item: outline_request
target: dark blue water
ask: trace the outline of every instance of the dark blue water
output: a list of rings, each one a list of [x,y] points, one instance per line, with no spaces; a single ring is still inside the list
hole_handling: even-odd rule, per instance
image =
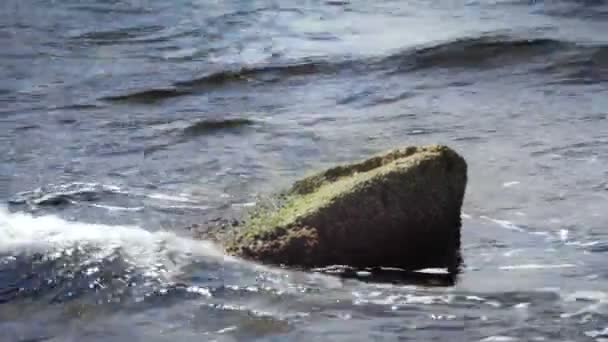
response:
[[[309,1],[3,0],[0,7],[0,341],[405,341],[608,341],[608,45],[608,2],[598,0],[514,1]],[[192,223],[203,227],[238,216],[264,194],[279,190],[299,177],[320,168],[403,145],[441,143],[455,147],[469,162],[469,182],[463,210],[463,270],[454,283],[434,280],[374,281],[268,268],[224,256],[218,247],[196,238]]]

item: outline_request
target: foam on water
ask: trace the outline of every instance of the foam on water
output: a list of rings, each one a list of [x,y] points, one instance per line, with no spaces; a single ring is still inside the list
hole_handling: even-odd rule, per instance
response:
[[[140,227],[134,226],[116,226],[67,221],[55,216],[45,216],[35,217],[29,214],[17,213],[11,213],[5,208],[0,208],[0,255],[7,257],[22,255],[41,254],[50,259],[56,258],[74,251],[86,251],[92,262],[106,258],[118,250],[125,261],[142,270],[149,276],[161,277],[161,274],[168,275],[196,259],[210,258],[226,261],[230,260],[222,251],[210,242],[194,240],[178,236],[170,232],[150,232]]]
[[[174,202],[195,203],[196,201],[190,198],[189,198],[182,194],[178,195],[170,195],[159,193],[153,193],[146,196],[152,199],[162,200]]]
[[[144,210],[144,207],[138,206],[140,207],[124,207],[107,205],[97,204],[91,204],[89,205],[93,207],[105,209],[109,211],[127,211],[136,212]]]
[[[576,267],[576,265],[572,264],[523,264],[521,265],[514,265],[500,266],[499,269],[504,270],[525,270],[546,269],[572,268]]]

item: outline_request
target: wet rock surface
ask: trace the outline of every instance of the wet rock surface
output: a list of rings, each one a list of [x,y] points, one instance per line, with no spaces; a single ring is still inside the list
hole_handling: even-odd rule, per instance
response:
[[[348,265],[354,267],[394,267],[406,270],[413,270],[432,267],[445,267],[455,271],[460,263],[460,212],[467,182],[467,165],[463,158],[447,146],[430,145],[393,150],[358,163],[338,166],[297,181],[292,188],[282,194],[274,201],[260,205],[229,234],[224,234],[223,243],[230,254],[266,263],[309,268],[333,265]]]

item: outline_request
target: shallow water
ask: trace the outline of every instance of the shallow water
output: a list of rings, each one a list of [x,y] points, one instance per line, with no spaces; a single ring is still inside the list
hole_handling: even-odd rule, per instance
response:
[[[332,1],[141,1],[103,0],[70,1],[7,0],[0,4],[0,172],[0,341],[243,341],[247,340],[426,341],[608,341],[608,213],[608,38],[608,3],[604,1]],[[367,156],[394,146],[443,142],[457,149],[469,162],[469,182],[463,210],[463,271],[449,287],[438,277],[387,282],[274,269],[226,257],[212,244],[194,239],[188,225],[235,217],[255,203],[257,195],[275,191],[314,169]]]

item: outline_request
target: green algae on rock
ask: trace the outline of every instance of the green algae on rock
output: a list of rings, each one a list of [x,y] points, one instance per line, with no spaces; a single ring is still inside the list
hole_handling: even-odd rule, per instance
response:
[[[454,270],[459,261],[460,231],[460,213],[467,181],[467,166],[463,158],[446,146],[432,145],[394,150],[358,163],[334,167],[296,182],[291,189],[282,194],[277,204],[258,207],[241,225],[236,233],[225,242],[227,252],[245,258],[273,264],[304,267],[321,267],[331,265],[347,265],[357,267],[393,267],[410,270],[432,267],[447,267]]]

